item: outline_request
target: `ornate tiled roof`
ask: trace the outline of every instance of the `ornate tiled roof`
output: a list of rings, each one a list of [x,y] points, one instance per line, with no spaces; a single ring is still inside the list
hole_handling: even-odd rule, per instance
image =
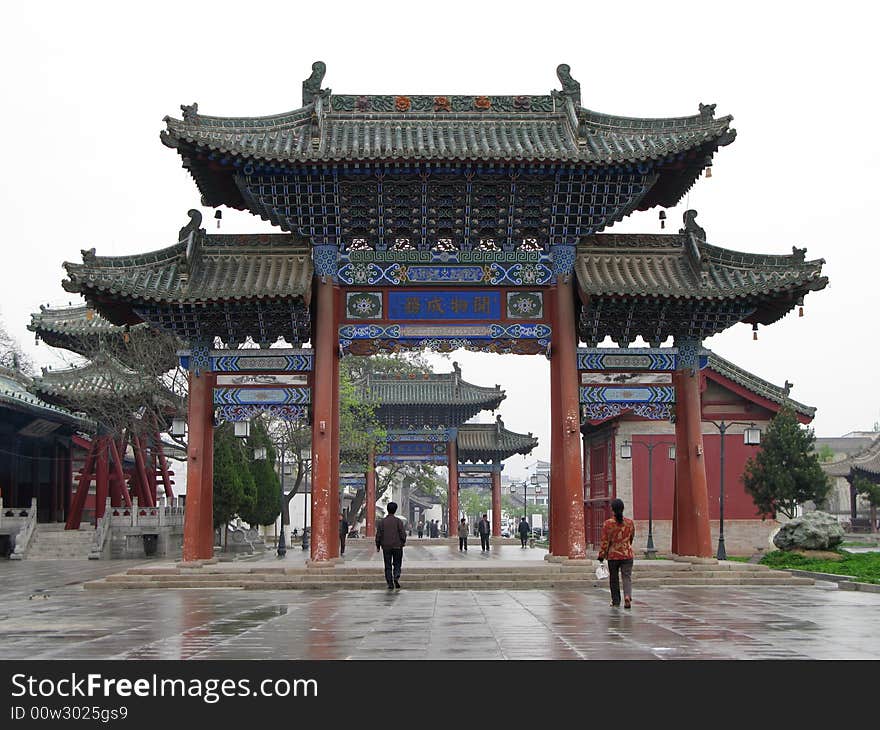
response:
[[[84,431],[92,431],[95,427],[94,422],[83,416],[47,402],[27,390],[33,383],[32,379],[17,371],[0,367],[0,406],[27,413],[43,419],[62,423]]]
[[[482,462],[501,461],[515,454],[529,454],[538,444],[538,439],[531,434],[522,434],[511,431],[505,428],[500,415],[494,424],[465,424],[459,427],[457,438],[457,449],[459,461]]]
[[[823,471],[830,476],[839,476],[849,478],[863,476],[873,481],[880,479],[880,436],[878,436],[866,447],[858,453],[839,461],[828,464],[822,464]]]
[[[474,385],[462,379],[460,369],[455,362],[453,373],[437,373],[387,376],[371,375],[357,384],[359,395],[367,401],[375,404],[377,420],[387,427],[455,426],[467,420],[483,410],[496,410],[506,395],[499,386],[485,387]]]
[[[815,416],[816,408],[805,405],[788,397],[788,392],[785,388],[774,385],[750,372],[743,369],[713,352],[709,351],[708,368],[722,376],[746,388],[754,393],[780,405],[787,404],[797,413],[801,414],[811,419]]]
[[[600,234],[584,237],[578,245],[575,269],[581,289],[589,295],[630,297],[634,296],[667,297],[690,299],[724,299],[769,295],[796,290],[805,291],[823,289],[828,279],[821,275],[824,259],[805,260],[805,249],[794,249],[791,255],[777,255],[744,253],[708,244],[686,227],[677,234]]]
[[[31,314],[31,323],[26,327],[48,345],[71,351],[88,358],[112,342],[117,352],[125,348],[126,334],[130,337],[139,337],[147,335],[148,325],[140,324],[130,328],[115,325],[91,308],[86,306],[53,308],[40,305],[40,311]],[[169,369],[175,365],[167,362]]]
[[[43,367],[41,376],[33,378],[31,389],[47,400],[60,404],[79,404],[90,401],[125,402],[135,407],[142,404],[145,398],[150,400],[153,405],[177,407],[177,398],[163,388],[157,386],[157,379],[126,367],[110,356],[100,353],[84,365],[62,370],[49,370]]]
[[[714,105],[701,106],[698,114],[684,117],[657,119],[619,117],[596,113],[580,106],[579,86],[564,65],[556,69],[564,89],[540,96],[382,95],[334,95],[319,88],[323,75],[323,63],[317,62],[311,90],[304,92],[303,107],[292,112],[266,117],[220,117],[198,114],[198,105],[182,106],[183,119],[165,118],[164,144],[181,149],[189,146],[213,151],[229,157],[282,163],[364,160],[479,160],[580,162],[592,165],[626,164],[666,158],[699,148],[714,149],[733,140],[735,132],[729,128],[732,117],[714,118]]]
[[[194,210],[190,212],[191,223],[182,229],[177,243],[162,250],[129,256],[97,257],[93,250],[83,252],[83,264],[64,262],[69,278],[62,283],[67,291],[89,295],[109,295],[116,300],[151,302],[202,302],[289,298],[310,299],[312,264],[308,246],[299,244],[293,236],[285,234],[234,234],[222,235],[208,234],[200,228],[201,214]]]
[[[791,255],[741,253],[707,243],[705,231],[695,222],[696,211],[685,212],[685,226],[676,234],[599,234],[583,237],[577,248],[575,272],[584,300],[595,306],[598,301],[615,302],[639,298],[659,302],[673,302],[676,316],[680,317],[697,303],[713,306],[727,318],[719,317],[715,329],[710,321],[700,336],[708,336],[738,321],[765,325],[777,321],[801,301],[806,293],[823,289],[829,281],[822,273],[823,259],[805,260],[805,249],[793,248]],[[660,341],[675,332],[664,332],[658,327]],[[643,334],[634,322],[631,335]],[[581,332],[585,341],[592,341],[588,333]]]

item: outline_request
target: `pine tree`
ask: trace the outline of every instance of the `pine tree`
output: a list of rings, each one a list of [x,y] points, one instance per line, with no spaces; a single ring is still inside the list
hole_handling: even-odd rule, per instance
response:
[[[268,436],[264,422],[260,417],[252,420],[251,435],[247,442],[251,455],[256,448],[265,448],[267,453],[266,459],[260,460],[250,459],[248,465],[253,484],[253,501],[239,509],[239,516],[251,526],[273,524],[280,511],[280,489],[279,478],[275,471],[276,451]]]
[[[227,423],[214,430],[213,491],[213,520],[215,528],[226,525],[238,513],[242,506],[247,504],[249,496],[245,479],[246,474],[252,485],[253,479],[247,470],[241,468],[241,456],[240,447],[234,435],[232,425]]]
[[[746,490],[751,496],[760,514],[774,516],[778,513],[790,518],[795,516],[798,505],[811,500],[818,505],[825,501],[830,486],[812,446],[816,437],[811,429],[802,427],[798,422],[793,410],[786,406],[781,409],[770,423],[763,438],[760,451],[746,463],[742,479]]]

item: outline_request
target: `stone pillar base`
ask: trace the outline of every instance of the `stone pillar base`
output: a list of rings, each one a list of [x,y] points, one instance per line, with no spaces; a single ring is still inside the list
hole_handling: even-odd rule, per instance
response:
[[[670,554],[669,558],[674,561],[679,562],[685,562],[694,564],[709,565],[718,564],[718,560],[710,557],[704,557],[680,555]]]
[[[344,559],[340,556],[335,558],[330,558],[322,560],[313,560],[309,559],[305,561],[306,567],[312,569],[318,569],[322,568],[335,567],[336,565],[344,563]]]
[[[216,564],[220,562],[219,558],[215,557],[207,559],[186,560],[175,563],[175,567],[182,568],[200,568],[204,566]]]

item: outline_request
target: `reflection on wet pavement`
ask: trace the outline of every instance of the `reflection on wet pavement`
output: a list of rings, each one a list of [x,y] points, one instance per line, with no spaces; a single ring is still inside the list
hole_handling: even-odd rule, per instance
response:
[[[0,569],[4,599],[0,612],[0,659],[188,659],[671,659],[880,659],[880,637],[872,628],[880,624],[880,594],[838,591],[833,584],[779,588],[739,587],[653,589],[634,596],[633,611],[609,607],[607,591],[416,591],[356,590],[285,591],[195,590],[83,590],[80,583],[121,570],[119,562],[58,561],[2,563]]]

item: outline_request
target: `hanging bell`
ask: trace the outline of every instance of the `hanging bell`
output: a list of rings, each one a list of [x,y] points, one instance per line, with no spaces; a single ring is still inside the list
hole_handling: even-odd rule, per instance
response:
[[[665,223],[667,216],[665,211],[661,210],[659,213],[660,226],[662,230],[663,229],[665,228]]]
[[[216,225],[219,230],[220,226],[220,225],[222,217],[222,211],[218,209],[218,210],[215,211],[214,217],[216,220]]]
[[[126,345],[130,342],[130,338],[129,329],[127,325],[123,333],[123,341]]]
[[[86,319],[87,321],[91,321],[94,319],[95,313],[93,309],[89,307],[86,311]]]
[[[798,317],[803,317],[804,315],[804,311],[803,306],[804,302],[803,297],[802,297],[797,300],[798,308]]]
[[[755,342],[758,338],[758,324],[754,323],[752,328],[753,332],[753,339]]]
[[[705,173],[705,178],[707,178],[707,179],[712,177],[712,171],[711,166],[710,166],[706,168]]]

